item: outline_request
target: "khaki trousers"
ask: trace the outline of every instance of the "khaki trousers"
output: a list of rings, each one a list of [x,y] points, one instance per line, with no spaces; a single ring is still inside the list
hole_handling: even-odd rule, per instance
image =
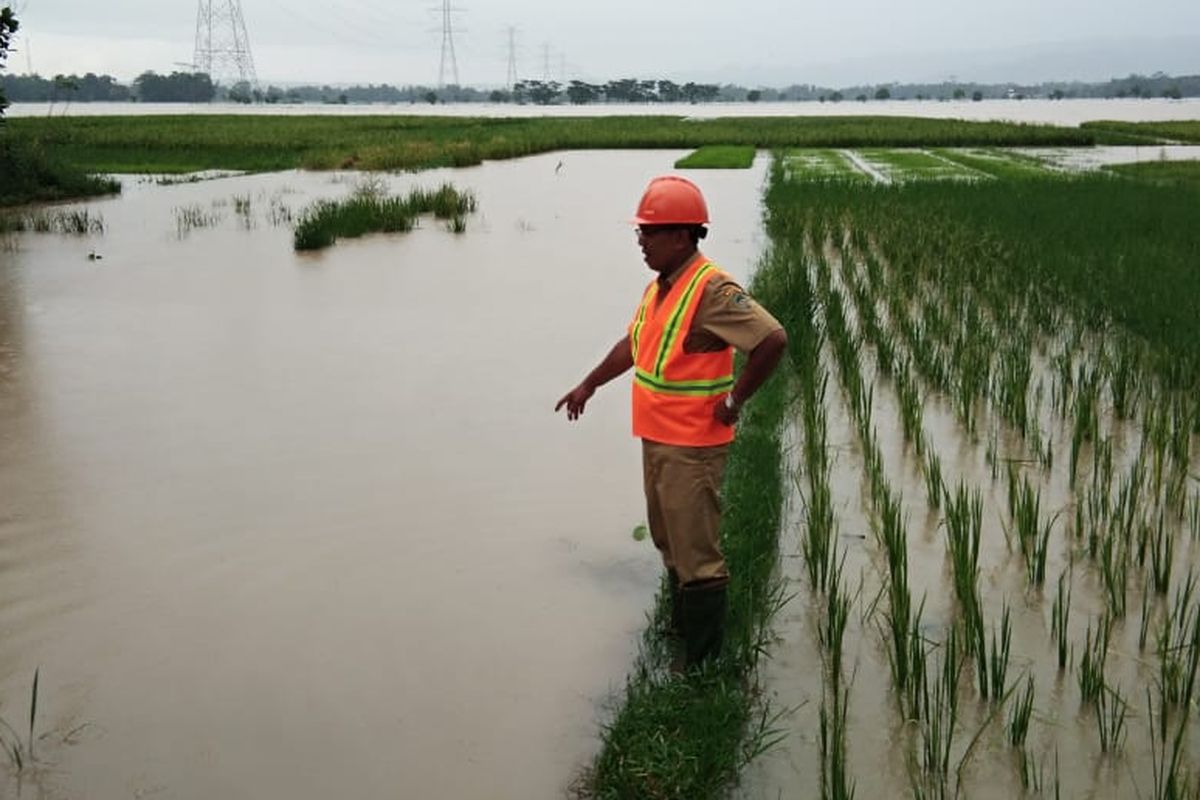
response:
[[[682,585],[703,581],[728,580],[728,573],[719,540],[720,508],[720,491],[728,445],[704,447],[684,447],[643,440],[643,468],[649,527],[652,538],[668,570],[675,570]]]

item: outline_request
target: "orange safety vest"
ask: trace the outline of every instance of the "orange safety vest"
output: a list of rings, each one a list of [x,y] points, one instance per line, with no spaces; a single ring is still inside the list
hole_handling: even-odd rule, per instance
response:
[[[696,447],[726,444],[734,438],[734,428],[714,419],[714,409],[734,386],[732,347],[714,352],[684,353],[683,345],[708,281],[725,274],[699,254],[671,287],[664,299],[658,303],[658,280],[651,282],[629,327],[629,332],[635,371],[633,386],[633,432],[635,436],[665,444]]]

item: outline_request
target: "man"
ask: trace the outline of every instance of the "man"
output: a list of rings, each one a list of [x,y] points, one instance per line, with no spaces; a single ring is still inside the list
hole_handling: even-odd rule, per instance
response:
[[[729,575],[719,541],[719,493],[727,451],[742,406],[775,369],[788,343],[781,325],[698,250],[698,242],[707,235],[708,209],[699,188],[685,178],[664,175],[651,181],[640,202],[634,223],[645,264],[658,275],[646,290],[626,334],[585,378],[558,401],[554,411],[566,407],[569,421],[579,418],[596,389],[633,368],[633,433],[643,440],[643,469],[649,528],[667,569],[672,603],[672,629],[683,640],[682,667],[689,669],[721,654]],[[735,383],[733,372],[733,348],[749,354]]]

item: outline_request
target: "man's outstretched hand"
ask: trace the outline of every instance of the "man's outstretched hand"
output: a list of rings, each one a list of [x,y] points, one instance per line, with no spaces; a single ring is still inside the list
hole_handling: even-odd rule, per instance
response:
[[[583,414],[585,407],[595,390],[582,382],[570,391],[559,400],[555,407],[556,413],[566,405],[568,420],[573,421]]]

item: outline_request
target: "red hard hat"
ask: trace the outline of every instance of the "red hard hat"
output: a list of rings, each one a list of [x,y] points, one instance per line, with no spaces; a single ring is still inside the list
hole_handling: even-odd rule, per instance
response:
[[[650,182],[639,203],[634,223],[640,225],[693,224],[709,224],[708,210],[702,194],[697,186],[687,179],[678,176],[668,175],[655,178]]]

